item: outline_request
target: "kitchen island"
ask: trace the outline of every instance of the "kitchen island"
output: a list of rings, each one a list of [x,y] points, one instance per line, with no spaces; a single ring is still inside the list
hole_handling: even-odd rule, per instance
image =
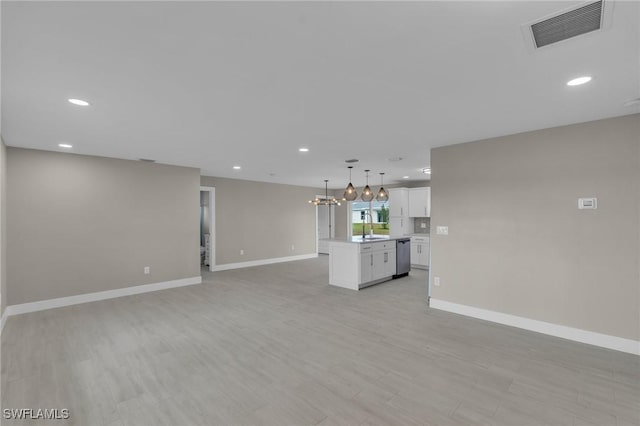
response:
[[[372,285],[391,280],[396,273],[396,238],[382,237],[354,237],[350,239],[327,239],[329,247],[329,284],[354,290],[358,290]]]

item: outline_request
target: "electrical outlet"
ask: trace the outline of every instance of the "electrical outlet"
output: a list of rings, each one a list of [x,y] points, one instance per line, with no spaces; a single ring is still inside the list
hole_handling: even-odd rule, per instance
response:
[[[144,274],[150,274],[150,266],[145,266],[144,269]]]
[[[244,255],[244,251],[242,248],[240,251],[240,255]]]
[[[440,278],[441,277],[434,277],[434,286],[439,286],[441,285]]]

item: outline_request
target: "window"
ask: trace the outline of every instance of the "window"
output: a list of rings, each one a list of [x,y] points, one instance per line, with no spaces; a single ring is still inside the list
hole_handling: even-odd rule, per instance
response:
[[[369,208],[369,202],[351,202],[351,214],[352,236],[363,235],[363,221],[364,223],[364,231],[367,235],[371,228],[370,218],[368,214]],[[389,231],[388,214],[388,203],[373,201],[371,203],[373,227],[373,231],[374,235],[388,235]]]

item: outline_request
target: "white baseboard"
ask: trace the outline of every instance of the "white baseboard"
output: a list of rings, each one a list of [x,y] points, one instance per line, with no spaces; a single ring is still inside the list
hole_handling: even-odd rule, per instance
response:
[[[7,306],[5,310],[5,316],[9,316],[50,309],[79,304],[121,297],[167,289],[196,284],[200,284],[203,281],[201,276],[142,285],[84,294],[59,298],[21,304]]]
[[[633,354],[640,355],[640,341],[633,340],[584,330],[555,324],[502,313],[431,298],[429,307],[441,310],[502,324],[537,332],[579,342]]]
[[[293,261],[309,259],[318,257],[318,253],[311,253],[313,254],[308,254],[285,257],[277,258],[262,259],[258,260],[235,263],[225,264],[219,265],[215,265],[210,269],[213,271],[220,271],[243,268],[286,262]]]

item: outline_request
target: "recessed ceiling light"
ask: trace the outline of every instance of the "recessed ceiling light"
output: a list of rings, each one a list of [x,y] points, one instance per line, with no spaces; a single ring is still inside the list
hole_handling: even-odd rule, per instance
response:
[[[299,148],[299,152],[309,152],[309,148]]]
[[[241,166],[233,166],[233,169],[236,170],[240,170],[241,168]]]
[[[567,85],[570,86],[575,86],[584,84],[590,81],[591,81],[592,78],[589,76],[585,76],[581,77],[575,78],[567,82]]]
[[[403,179],[408,179],[411,177],[409,176],[403,176]]]
[[[68,149],[74,147],[71,144],[61,143],[57,145],[61,148],[66,148]]]
[[[91,105],[87,101],[79,99],[77,99],[71,98],[67,101],[75,105],[82,106],[87,106]]]
[[[421,170],[423,174],[431,174],[431,168],[427,167],[423,168]]]

